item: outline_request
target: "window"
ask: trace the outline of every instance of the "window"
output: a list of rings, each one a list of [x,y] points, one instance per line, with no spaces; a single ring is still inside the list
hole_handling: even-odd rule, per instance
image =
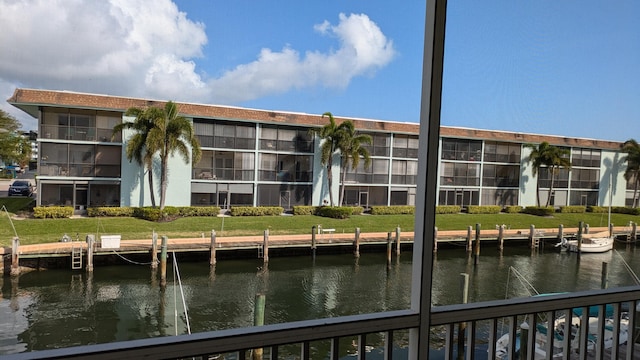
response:
[[[481,151],[482,145],[481,141],[476,140],[456,139],[442,139],[442,159],[447,160],[472,161],[481,161]]]
[[[484,161],[487,162],[512,163],[520,163],[521,157],[521,145],[519,144],[506,143],[492,142],[485,142],[484,149]]]
[[[419,141],[417,136],[403,135],[395,135],[394,138],[393,152],[393,156],[396,157],[417,158],[418,154],[418,149]]]

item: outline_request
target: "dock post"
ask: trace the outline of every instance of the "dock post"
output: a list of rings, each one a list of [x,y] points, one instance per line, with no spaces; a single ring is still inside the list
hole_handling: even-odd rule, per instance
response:
[[[161,239],[161,249],[160,266],[160,270],[161,274],[160,275],[161,279],[160,284],[163,289],[166,285],[166,281],[167,263],[167,244],[168,240],[167,236],[162,236]]]
[[[533,249],[535,248],[536,239],[535,238],[535,225],[531,224],[530,226],[530,230],[529,237],[530,248]]]
[[[268,247],[269,235],[269,231],[268,229],[264,231],[263,250],[263,261],[265,264],[269,262]]]
[[[608,279],[609,275],[608,264],[607,262],[602,262],[601,282],[601,289],[607,289],[608,287]]]
[[[588,223],[583,226],[585,226],[585,230],[584,232],[585,234],[589,234],[590,232],[590,226]]]
[[[94,268],[93,261],[94,253],[95,235],[91,234],[86,235],[87,251],[87,258],[86,271],[89,272],[93,272]]]
[[[577,254],[578,252],[578,257],[581,253],[582,241],[583,228],[584,224],[581,220],[579,223],[579,224],[577,236],[578,249]]]
[[[158,265],[158,250],[157,246],[158,246],[157,242],[158,240],[157,233],[153,231],[152,235],[152,239],[151,260],[151,269],[157,269]]]
[[[437,244],[438,234],[438,228],[436,227],[434,227],[434,235],[433,248],[433,252],[436,253],[437,253],[438,248]]]
[[[471,252],[472,250],[472,227],[469,225],[467,229],[467,252]]]
[[[211,229],[210,248],[210,266],[215,266],[216,264],[216,234],[215,230]]]
[[[562,242],[562,241],[564,237],[564,229],[563,224],[560,224],[558,228],[558,233],[557,238],[558,242]]]
[[[316,225],[312,226],[311,239],[311,244],[312,256],[314,260],[316,256],[316,226],[314,226]]]
[[[360,247],[360,238],[361,230],[360,228],[356,228],[355,230],[354,247],[354,257],[359,258],[360,256],[359,245]]]
[[[613,227],[614,227],[612,222],[608,226],[609,236],[612,237],[614,236]]]
[[[469,275],[466,273],[460,273],[461,298],[461,303],[464,304],[468,303],[469,281]],[[464,354],[465,342],[466,322],[462,322],[457,325],[459,326],[458,333],[458,342],[457,342],[459,358],[460,358],[460,355]]]
[[[479,259],[480,253],[480,240],[481,224],[477,223],[476,222],[475,229],[475,233],[474,254],[474,264],[478,265],[477,264]]]
[[[635,222],[631,222],[631,232],[630,241],[636,241],[637,239],[637,223]]]
[[[499,251],[503,251],[504,245],[504,235],[505,225],[503,224],[504,225],[500,225],[498,231],[498,249]]]
[[[399,226],[397,227],[396,228],[395,234],[396,250],[396,256],[399,256],[401,251],[401,240],[400,236],[401,230]]]
[[[20,271],[19,260],[19,238],[15,236],[12,240],[12,260],[10,274],[11,276],[15,276],[19,275]]]
[[[387,241],[387,266],[388,268],[391,266],[392,254],[392,233],[390,232],[388,232]]]
[[[254,311],[254,326],[260,326],[264,325],[264,318],[265,306],[266,302],[264,294],[257,294],[255,298]],[[262,360],[263,356],[263,348],[257,348],[252,350],[252,360]]]

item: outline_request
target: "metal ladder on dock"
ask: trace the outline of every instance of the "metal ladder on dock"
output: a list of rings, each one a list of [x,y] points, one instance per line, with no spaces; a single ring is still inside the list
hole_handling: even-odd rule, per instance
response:
[[[72,254],[71,252],[72,260],[72,268],[73,270],[77,270],[82,269],[82,253],[83,251],[81,243],[75,244],[76,243],[72,244]]]
[[[264,247],[263,245],[259,245],[257,250],[258,256],[258,258],[264,258]]]

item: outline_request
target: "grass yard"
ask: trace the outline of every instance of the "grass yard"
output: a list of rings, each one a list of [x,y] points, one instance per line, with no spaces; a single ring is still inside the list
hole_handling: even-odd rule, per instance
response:
[[[170,222],[158,223],[132,218],[90,218],[68,219],[32,219],[12,220],[13,224],[22,244],[57,242],[65,233],[75,239],[76,232],[81,240],[88,234],[120,234],[123,240],[150,238],[154,229],[160,236],[165,235],[171,238],[180,238],[209,236],[211,230],[215,230],[219,236],[260,235],[267,229],[273,234],[293,234],[310,233],[312,226],[320,224],[324,228],[335,228],[337,233],[353,233],[358,226],[362,232],[383,232],[394,231],[398,225],[402,231],[414,231],[414,215],[358,215],[345,220],[332,219],[315,216],[230,217],[197,217],[183,218]],[[461,230],[479,223],[483,229],[495,229],[496,225],[504,224],[513,229],[528,229],[532,223],[537,228],[555,228],[562,224],[566,227],[576,227],[581,220],[593,227],[607,226],[607,214],[581,213],[557,213],[552,217],[543,217],[521,214],[502,214],[465,214],[437,215],[436,224],[439,230]],[[0,216],[0,246],[10,246],[12,237],[15,236],[11,222],[4,211]],[[617,227],[626,225],[631,221],[637,222],[640,217],[631,215],[612,214],[612,221]],[[7,200],[11,202],[25,199],[0,199],[9,208]]]

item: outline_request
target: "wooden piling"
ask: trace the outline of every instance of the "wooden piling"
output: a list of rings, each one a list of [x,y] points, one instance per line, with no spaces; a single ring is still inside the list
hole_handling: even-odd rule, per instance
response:
[[[312,256],[314,260],[316,256],[316,226],[312,226],[311,235],[311,244]]]
[[[396,227],[395,235],[396,251],[396,256],[399,256],[401,251],[401,241],[400,234],[401,232],[400,227]]]
[[[160,270],[161,274],[160,275],[161,279],[160,284],[163,289],[166,285],[167,259],[167,246],[168,240],[167,236],[162,236],[161,239],[161,249],[160,266]]]
[[[585,226],[585,230],[584,232],[585,234],[589,234],[590,232],[590,226],[588,223],[583,226]]]
[[[468,301],[469,283],[469,275],[465,273],[460,274],[461,303],[465,305]],[[465,342],[466,322],[462,322],[458,324],[458,328],[459,326],[457,344],[458,348],[458,354],[465,354]]]
[[[579,255],[581,254],[582,240],[583,228],[584,224],[581,220],[579,223],[577,237],[578,249],[577,254]]]
[[[264,325],[264,316],[266,301],[265,294],[256,294],[254,306],[254,326],[260,326]],[[263,348],[257,348],[253,349],[252,356],[252,360],[262,360],[263,356]]]
[[[358,258],[360,257],[360,253],[359,249],[360,245],[360,240],[361,230],[360,228],[356,228],[355,230],[354,241],[354,257]]]
[[[613,225],[611,222],[608,226],[609,236],[612,237],[613,237]]]
[[[12,240],[12,260],[10,274],[11,276],[15,276],[19,275],[20,271],[19,260],[19,238],[15,236]]]
[[[215,230],[211,229],[210,248],[210,266],[215,266],[217,261],[216,256],[216,234]]]
[[[268,229],[264,231],[263,246],[263,261],[265,264],[269,262],[268,248],[269,236],[269,231]]]
[[[151,268],[153,269],[157,269],[158,265],[158,261],[157,234],[154,230],[152,235],[152,239],[151,260]]]
[[[564,229],[563,224],[560,224],[558,228],[558,233],[557,238],[558,242],[562,242],[562,241],[564,237]]]
[[[89,272],[93,272],[94,268],[93,262],[94,253],[95,237],[96,236],[92,234],[88,234],[86,237],[87,249],[87,258],[86,271]]]
[[[474,255],[475,263],[477,263],[480,253],[480,242],[481,224],[477,223],[476,222],[475,229],[474,252]]]
[[[389,267],[391,266],[392,256],[392,233],[390,232],[388,232],[387,241],[387,267]]]
[[[601,281],[601,289],[607,289],[608,287],[608,280],[609,274],[608,263],[606,262],[602,262]]]
[[[637,237],[637,223],[635,222],[631,222],[631,228],[630,241],[636,241]]]
[[[434,227],[434,235],[433,248],[433,252],[436,253],[437,253],[438,248],[437,244],[438,234],[438,228],[436,227]]]
[[[504,235],[505,225],[500,225],[498,229],[498,249],[499,251],[503,251],[504,247]]]
[[[535,248],[535,225],[531,224],[530,226],[529,239],[529,244],[531,249]]]
[[[471,252],[473,248],[472,247],[472,227],[469,225],[467,229],[467,252]]]

